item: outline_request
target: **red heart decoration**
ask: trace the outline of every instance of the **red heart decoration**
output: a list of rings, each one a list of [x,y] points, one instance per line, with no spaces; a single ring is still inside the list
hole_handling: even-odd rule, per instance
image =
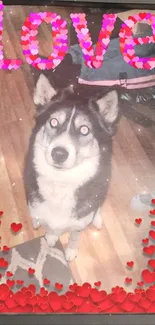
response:
[[[74,303],[71,301],[65,300],[67,301],[62,302],[64,303],[62,304],[64,309],[68,311],[74,306]]]
[[[46,288],[43,287],[41,288],[40,289],[40,294],[43,298],[43,296],[47,296],[48,295],[48,291],[44,289]]]
[[[154,301],[155,301],[155,288],[151,288],[151,287],[146,290],[146,295],[149,300]]]
[[[70,300],[74,302],[74,305],[78,307],[81,306],[82,302],[83,304],[84,298],[81,297],[75,294],[77,293],[68,291],[66,294],[66,295],[68,298]]]
[[[75,283],[71,285],[70,284],[69,288],[71,291],[75,291],[76,286],[77,288],[77,283]]]
[[[95,282],[94,284],[96,287],[100,287],[101,285],[101,281],[97,281],[99,282]]]
[[[50,279],[49,281],[46,277],[43,281],[44,285],[49,285],[50,283]]]
[[[151,301],[147,300],[146,297],[145,298],[141,298],[138,304],[140,304],[138,305],[146,310],[150,307],[151,303]]]
[[[133,308],[135,305],[136,304],[129,299],[127,297],[125,300],[121,305],[121,307],[124,311],[131,312]]]
[[[132,279],[127,277],[126,276],[125,281],[128,285],[129,284],[132,282]]]
[[[0,287],[0,300],[5,301],[8,296],[10,291],[9,287],[5,284],[1,284]]]
[[[20,291],[18,291],[14,296],[15,300],[18,304],[19,305],[23,307],[25,307],[26,306],[28,297],[27,298],[26,294],[24,294]]]
[[[155,227],[155,221],[151,221],[151,226]]]
[[[149,233],[149,237],[150,235],[151,239],[155,240],[155,231],[154,230],[150,230]]]
[[[139,218],[135,219],[135,223],[138,225],[140,225],[142,221],[142,219],[141,218],[137,219]]]
[[[29,268],[28,271],[29,275],[33,275],[35,273],[35,269],[31,268]]]
[[[111,295],[108,295],[104,300],[99,303],[99,305],[102,311],[106,310],[110,308],[114,305],[114,302],[110,299],[111,297]]]
[[[12,277],[13,275],[14,274],[9,271],[7,271],[6,274],[7,277]]]
[[[121,303],[125,300],[127,295],[124,289],[122,290],[121,290],[112,294],[111,297],[111,298],[114,302]]]
[[[130,268],[132,268],[134,264],[134,262],[132,261],[128,262],[127,261],[127,266]]]
[[[91,285],[89,283],[85,283],[81,286],[77,286],[75,289],[75,291],[79,296],[84,297],[88,297],[91,289]]]
[[[152,259],[148,261],[148,265],[155,270],[155,259]]]
[[[10,294],[6,299],[5,302],[6,306],[10,309],[15,308],[17,305],[17,303],[14,299],[14,295]]]
[[[61,300],[57,293],[55,292],[51,292],[48,297],[49,303],[51,307],[53,310],[54,311],[56,312],[57,311],[62,307],[61,304]]]
[[[9,250],[9,246],[8,248],[5,244],[3,247],[3,251],[6,252],[10,251]]]
[[[3,214],[3,211],[0,211],[0,218]]]
[[[0,268],[7,268],[8,267],[8,263],[4,258],[0,258]]]
[[[18,286],[20,286],[24,284],[24,281],[22,280],[17,280],[16,282]]]
[[[58,290],[62,290],[63,286],[63,284],[57,283],[55,283],[55,288]]]
[[[22,228],[22,224],[20,223],[15,223],[15,222],[11,224],[11,229],[14,233],[18,233]]]
[[[136,303],[141,299],[141,294],[139,293],[129,293],[128,296],[128,298],[132,301]]]
[[[137,281],[137,285],[140,287],[142,287],[144,284],[144,282],[142,281],[138,282]]]
[[[38,296],[34,296],[30,298],[28,298],[27,303],[31,305],[31,306],[35,306],[36,305],[38,300],[37,297]]]
[[[9,287],[11,288],[15,285],[15,281],[13,280],[8,279],[6,282]]]
[[[143,252],[148,255],[153,255],[155,252],[155,246],[153,245],[149,245],[151,246],[145,247],[143,248]]]
[[[149,212],[150,215],[155,215],[155,209],[151,210]]]
[[[142,274],[142,278],[145,283],[149,284],[155,281],[155,272],[150,272],[150,271],[146,269],[147,270],[143,270],[141,276]]]
[[[149,240],[149,238],[146,238],[142,240],[143,245],[144,244],[148,244]]]
[[[154,204],[155,204],[155,199],[152,199],[151,203]]]
[[[93,302],[97,302],[102,300],[106,298],[107,294],[106,291],[100,291],[95,288],[92,288],[90,292],[90,296]]]

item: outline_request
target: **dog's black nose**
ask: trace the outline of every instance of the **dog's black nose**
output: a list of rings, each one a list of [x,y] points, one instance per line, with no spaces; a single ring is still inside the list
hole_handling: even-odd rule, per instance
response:
[[[55,147],[52,151],[52,153],[51,154],[54,161],[54,162],[60,164],[58,163],[63,163],[68,157],[68,152],[62,147]]]

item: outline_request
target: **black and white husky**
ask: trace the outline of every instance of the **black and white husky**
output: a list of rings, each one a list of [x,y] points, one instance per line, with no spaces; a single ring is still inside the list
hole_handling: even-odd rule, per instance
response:
[[[111,171],[112,141],[113,128],[116,124],[119,112],[117,91],[113,90],[100,98],[96,99],[91,98],[86,100],[73,91],[73,87],[56,92],[46,77],[41,74],[36,85],[34,96],[34,101],[37,106],[36,123],[31,135],[29,147],[25,165],[25,174],[24,178],[26,193],[30,214],[32,218],[34,229],[44,224],[46,231],[46,240],[50,246],[54,246],[59,237],[62,233],[69,232],[70,236],[66,252],[66,260],[73,260],[77,255],[77,246],[80,232],[87,227],[91,223],[99,229],[102,227],[102,221],[100,213],[100,208],[106,197]]]

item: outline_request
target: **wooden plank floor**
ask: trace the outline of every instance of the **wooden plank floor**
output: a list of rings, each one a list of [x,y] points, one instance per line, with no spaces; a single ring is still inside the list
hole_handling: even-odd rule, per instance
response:
[[[136,282],[140,280],[140,272],[147,264],[147,258],[142,255],[142,238],[147,237],[150,221],[146,211],[143,215],[137,213],[136,215],[129,207],[130,201],[135,194],[144,190],[149,191],[155,190],[154,186],[155,182],[155,129],[152,128],[146,129],[126,120],[122,118],[116,135],[113,144],[112,179],[109,185],[109,193],[106,201],[103,206],[102,213],[104,224],[102,231],[98,231],[91,229],[84,231],[81,237],[79,254],[77,259],[70,264],[75,282],[83,282],[88,281],[92,283],[98,280],[103,281],[103,287],[108,290],[115,285],[124,285],[124,280],[126,276],[133,277],[133,283],[129,288],[136,287]],[[44,8],[10,6],[5,8],[4,15],[4,24],[3,41],[5,56],[8,58],[22,58],[24,62],[23,66],[19,70],[10,72],[0,70],[0,187],[0,210],[4,210],[4,215],[1,226],[1,247],[4,245],[11,247],[44,234],[44,229],[34,231],[28,214],[23,185],[23,173],[24,157],[28,146],[30,133],[34,122],[33,118],[35,109],[32,99],[33,80],[30,69],[23,56],[20,41],[21,28],[25,18],[32,11],[44,11]],[[39,32],[40,42],[40,54],[47,56],[51,47],[51,36],[49,27],[43,24]],[[77,12],[77,8],[71,9],[55,8],[48,8],[45,10],[59,12],[64,18],[68,20],[69,12]],[[23,226],[21,233],[15,236],[11,234],[9,226],[13,222],[21,222]],[[139,228],[135,226],[134,219],[139,216],[144,218],[142,224]],[[127,270],[126,266],[126,262],[132,260],[136,263],[132,271]],[[67,235],[62,236],[62,242],[64,246],[66,245]],[[124,15],[122,19],[127,19]],[[152,112],[154,120],[155,114]]]

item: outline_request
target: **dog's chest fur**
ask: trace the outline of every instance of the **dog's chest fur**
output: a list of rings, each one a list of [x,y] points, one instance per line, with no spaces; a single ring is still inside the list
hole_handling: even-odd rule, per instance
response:
[[[46,179],[42,176],[39,176],[37,180],[38,185],[39,187],[40,193],[44,200],[44,204],[46,204],[47,205],[49,209],[51,214],[51,219],[49,220],[56,223],[58,222],[61,227],[60,223],[64,224],[68,223],[66,222],[73,217],[73,211],[75,207],[75,203],[74,192],[73,188],[71,187],[66,183],[51,182]]]

